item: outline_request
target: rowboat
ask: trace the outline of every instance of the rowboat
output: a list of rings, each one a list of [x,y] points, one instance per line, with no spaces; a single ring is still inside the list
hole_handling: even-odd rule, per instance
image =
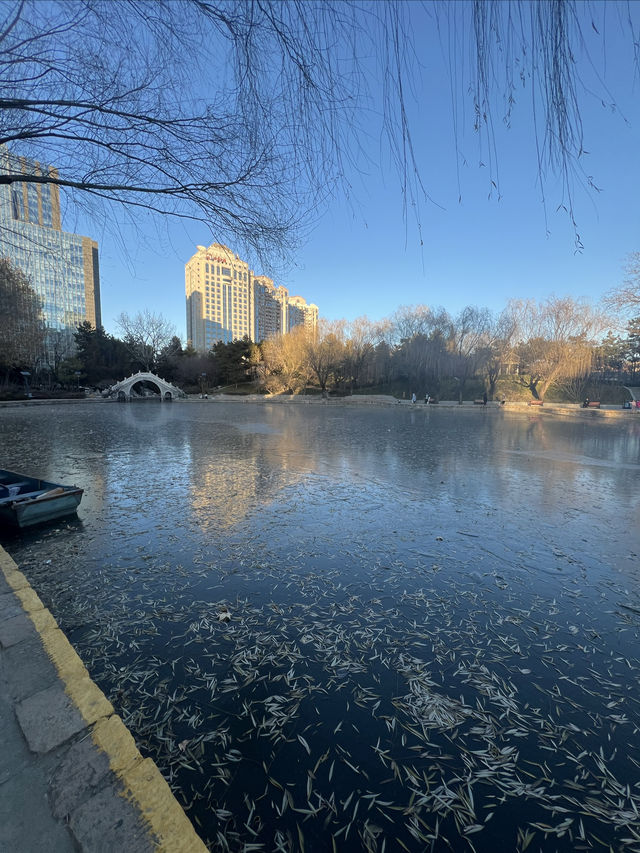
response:
[[[14,527],[23,528],[49,521],[60,519],[75,513],[82,497],[83,489],[73,486],[62,485],[27,476],[6,470],[0,468],[0,525],[8,525]]]

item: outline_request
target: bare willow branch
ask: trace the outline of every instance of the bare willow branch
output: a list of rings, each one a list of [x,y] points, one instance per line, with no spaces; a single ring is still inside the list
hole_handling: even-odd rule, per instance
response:
[[[491,192],[501,193],[496,129],[501,120],[508,125],[521,98],[534,121],[541,191],[550,175],[560,176],[563,205],[575,227],[574,197],[577,185],[596,188],[592,178],[581,170],[585,144],[580,108],[595,80],[602,103],[616,110],[615,100],[598,74],[593,53],[606,46],[602,22],[616,2],[592,7],[577,0],[474,0],[468,3],[439,0],[369,2],[279,0],[63,0],[6,0],[0,10],[0,142],[11,144],[15,152],[58,168],[57,182],[77,205],[118,204],[135,219],[138,208],[205,222],[217,239],[262,253],[287,252],[334,192],[351,194],[350,173],[371,174],[388,156],[395,168],[407,211],[413,211],[420,231],[421,204],[429,202],[430,164],[414,141],[433,85],[419,33],[430,30],[439,33],[450,72],[454,129],[458,149],[465,115],[471,114],[480,145],[480,162],[487,165]],[[630,56],[637,36],[631,14],[620,23],[629,36]],[[587,85],[576,57],[585,56],[592,78]],[[379,132],[383,145],[374,155],[370,140]]]

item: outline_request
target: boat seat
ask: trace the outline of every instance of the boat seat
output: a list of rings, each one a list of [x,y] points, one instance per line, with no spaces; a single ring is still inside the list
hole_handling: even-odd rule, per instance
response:
[[[21,493],[13,496],[13,500],[31,499],[36,497],[42,494],[44,490],[40,489],[35,491],[25,493]]]

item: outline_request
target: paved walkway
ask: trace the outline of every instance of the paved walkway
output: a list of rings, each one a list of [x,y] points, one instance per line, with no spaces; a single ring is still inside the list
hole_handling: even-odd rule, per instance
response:
[[[109,702],[90,678],[84,665],[32,588],[5,551],[0,546],[0,853],[146,853],[153,850],[169,853],[206,853],[204,846],[151,759],[142,759],[133,739]]]

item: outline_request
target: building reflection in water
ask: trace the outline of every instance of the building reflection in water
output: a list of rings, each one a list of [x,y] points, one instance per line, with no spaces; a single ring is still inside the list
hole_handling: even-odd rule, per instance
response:
[[[317,457],[313,447],[307,445],[300,431],[293,428],[291,420],[275,418],[277,424],[270,426],[264,423],[214,424],[205,450],[191,454],[190,485],[191,506],[204,530],[225,530],[241,523],[259,506],[262,512],[278,512],[274,506],[283,490],[298,483],[317,468]]]

